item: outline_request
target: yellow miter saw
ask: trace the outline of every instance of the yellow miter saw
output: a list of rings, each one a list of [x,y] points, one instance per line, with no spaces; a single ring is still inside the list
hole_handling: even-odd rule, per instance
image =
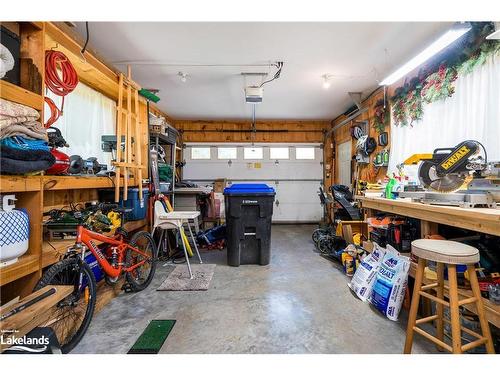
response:
[[[401,192],[400,197],[409,197],[415,200],[419,200],[425,203],[447,205],[455,205],[465,207],[485,206],[490,207],[496,207],[496,203],[500,201],[500,162],[488,163],[486,150],[480,142],[472,140],[462,142],[453,148],[436,148],[432,154],[416,154],[405,160],[402,164],[409,165],[415,165],[421,162],[418,172],[420,182],[427,191],[421,192]]]

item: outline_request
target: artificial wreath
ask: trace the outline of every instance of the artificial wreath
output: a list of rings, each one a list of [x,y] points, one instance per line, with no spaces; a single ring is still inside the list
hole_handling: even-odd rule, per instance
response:
[[[390,122],[390,112],[388,109],[388,107],[383,99],[379,99],[376,103],[374,107],[374,121],[373,126],[375,130],[379,133],[384,132],[385,128]]]
[[[421,91],[421,95],[426,103],[431,103],[439,100],[443,100],[453,95],[455,91],[454,83],[458,77],[457,69],[453,67],[448,67],[444,64],[440,64],[438,71],[428,76],[424,82]]]
[[[393,120],[396,126],[411,126],[423,117],[423,103],[430,103],[450,97],[455,93],[455,82],[459,75],[465,75],[471,72],[477,67],[483,65],[491,55],[500,53],[500,42],[493,40],[485,40],[485,36],[492,32],[492,27],[491,23],[477,23],[470,34],[469,40],[463,41],[461,46],[454,55],[447,56],[444,62],[427,71],[421,71],[417,77],[397,88],[391,100]],[[375,125],[377,120],[377,115],[375,115]]]

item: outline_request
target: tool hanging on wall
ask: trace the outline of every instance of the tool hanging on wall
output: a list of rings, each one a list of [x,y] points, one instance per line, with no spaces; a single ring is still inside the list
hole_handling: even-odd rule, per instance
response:
[[[51,112],[51,115],[45,126],[47,128],[54,124],[63,113],[64,102],[65,96],[72,92],[75,89],[79,82],[78,76],[76,71],[68,57],[60,51],[52,50],[45,50],[45,83],[47,88],[55,94],[62,97],[61,109],[60,110],[50,98],[46,97],[44,99],[48,105]]]
[[[143,207],[142,170],[146,168],[142,163],[141,147],[142,141],[142,132],[140,131],[139,114],[139,105],[138,92],[141,88],[138,84],[133,81],[131,77],[131,69],[128,65],[127,72],[127,78],[120,72],[119,81],[119,87],[117,107],[117,113],[116,136],[117,141],[116,160],[112,163],[115,167],[115,202],[119,202],[120,196],[120,177],[122,173],[124,182],[123,191],[123,200],[128,200],[129,172],[129,168],[135,171],[134,175],[139,188],[139,200],[142,208]],[[122,138],[123,136],[124,142],[122,148]]]

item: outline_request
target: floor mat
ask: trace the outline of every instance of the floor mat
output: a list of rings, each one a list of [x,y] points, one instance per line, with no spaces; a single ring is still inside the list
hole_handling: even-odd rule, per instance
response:
[[[128,352],[128,354],[157,354],[171,331],[177,320],[152,320]]]
[[[158,287],[157,291],[184,291],[207,290],[213,277],[216,265],[214,264],[195,264],[191,265],[192,271],[194,278],[190,280],[188,270],[186,264],[177,265],[174,270],[170,273],[165,281]]]

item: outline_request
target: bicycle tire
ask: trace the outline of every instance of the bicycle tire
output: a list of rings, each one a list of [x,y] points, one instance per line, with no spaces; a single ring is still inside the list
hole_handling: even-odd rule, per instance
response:
[[[321,228],[318,228],[314,230],[312,234],[312,239],[315,244],[317,244],[322,236],[326,234],[327,232],[326,230]]]
[[[74,285],[75,277],[79,278],[80,272],[84,274],[84,280],[88,280],[84,290],[88,290],[88,301],[83,318],[79,323],[75,323],[67,332],[61,331],[58,324],[69,317],[71,313],[61,319],[59,319],[52,323],[47,325],[53,328],[61,346],[62,353],[69,353],[80,342],[87,330],[92,319],[95,308],[96,301],[97,285],[94,275],[88,264],[82,263],[80,259],[74,257],[63,260],[51,266],[44,274],[35,287],[34,291],[38,290],[47,285]],[[66,311],[74,311],[73,315],[78,313],[75,306],[66,306],[62,307],[61,302],[69,302],[76,299],[76,302],[84,302],[85,298],[78,297],[79,293],[74,292],[63,300],[55,307],[63,313],[56,316],[50,316],[45,323],[58,318]],[[69,307],[72,310],[63,310]],[[64,333],[68,334],[67,338]]]
[[[330,247],[330,238],[327,236],[323,236],[318,242],[318,250],[322,253],[327,255],[330,254],[331,250]]]
[[[133,292],[138,292],[148,287],[152,280],[154,276],[156,268],[157,252],[157,248],[153,238],[149,232],[141,231],[134,234],[130,241],[130,245],[134,247],[138,247],[138,240],[142,238],[146,240],[150,249],[152,261],[150,262],[146,262],[145,264],[149,263],[150,265],[149,273],[142,282],[138,280],[142,278],[139,274],[139,277],[134,276],[144,265],[137,268],[131,272],[126,272],[126,280],[130,287]],[[126,253],[126,262],[127,266],[131,264],[132,260],[133,252],[129,249]],[[144,251],[144,249],[139,249]]]

